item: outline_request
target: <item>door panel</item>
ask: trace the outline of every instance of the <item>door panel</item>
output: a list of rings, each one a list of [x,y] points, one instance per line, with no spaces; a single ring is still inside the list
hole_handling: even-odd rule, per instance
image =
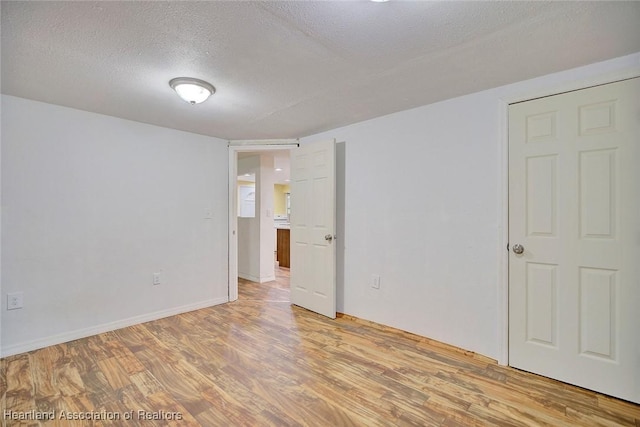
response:
[[[616,191],[617,162],[615,149],[606,149],[580,153],[580,206],[581,238],[586,239],[615,239],[615,212],[616,204],[615,195]]]
[[[527,341],[553,347],[557,347],[557,291],[556,286],[557,266],[549,264],[527,263],[526,291],[526,309]]]
[[[580,341],[580,348],[581,354],[615,361],[616,335],[614,318],[618,317],[616,299],[616,271],[612,270],[588,268],[580,268]]]
[[[509,359],[512,366],[632,401],[640,403],[640,300],[640,117],[640,78],[516,104],[509,107],[509,231],[511,251],[509,257]],[[514,244],[525,246],[522,254],[513,253]]]
[[[527,213],[526,217],[527,223],[527,236],[542,236],[555,237],[557,226],[557,193],[556,189],[557,185],[557,155],[550,155],[527,158],[526,170],[527,175],[526,179],[527,183],[526,195]]]
[[[336,250],[334,240],[336,222],[335,141],[329,141],[310,144],[306,144],[291,151],[291,270],[290,275],[292,303],[332,318],[336,318]]]

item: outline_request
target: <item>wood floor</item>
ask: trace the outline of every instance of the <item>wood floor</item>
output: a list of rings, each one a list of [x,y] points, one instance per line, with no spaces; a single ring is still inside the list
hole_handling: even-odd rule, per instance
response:
[[[605,426],[640,426],[640,406],[499,365],[488,359],[417,336],[345,316],[331,320],[290,305],[287,270],[281,269],[277,281],[261,285],[241,280],[239,301],[111,332],[3,359],[1,381],[3,426],[269,426],[307,425],[312,426]],[[60,419],[82,417],[104,418],[99,421]],[[32,418],[49,416],[55,419],[41,422]],[[30,416],[31,420],[11,419]]]

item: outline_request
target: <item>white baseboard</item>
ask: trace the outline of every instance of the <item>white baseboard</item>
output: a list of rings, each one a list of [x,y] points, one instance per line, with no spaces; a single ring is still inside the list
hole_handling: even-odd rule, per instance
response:
[[[239,278],[250,281],[258,283],[263,283],[271,281],[275,281],[276,279],[275,275],[271,276],[264,277],[260,277],[245,273],[239,272],[238,275]]]
[[[238,273],[238,277],[242,279],[254,282],[258,282],[259,284],[260,278],[257,276],[255,276],[247,273],[239,272]]]
[[[221,304],[228,302],[228,297],[211,299],[192,304],[167,309],[124,319],[60,334],[40,339],[19,343],[2,348],[0,352],[0,357],[6,357],[35,350],[46,347],[71,341],[127,327],[184,313]]]

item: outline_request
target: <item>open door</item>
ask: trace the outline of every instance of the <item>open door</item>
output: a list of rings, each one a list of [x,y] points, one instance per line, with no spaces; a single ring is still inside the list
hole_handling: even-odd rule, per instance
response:
[[[336,318],[336,247],[335,243],[336,217],[335,140],[304,145],[291,151],[291,264],[290,273],[291,303],[331,318]]]

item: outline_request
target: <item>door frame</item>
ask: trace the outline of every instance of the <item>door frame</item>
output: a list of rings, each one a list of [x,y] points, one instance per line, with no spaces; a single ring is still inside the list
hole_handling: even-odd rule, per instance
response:
[[[509,95],[502,97],[498,100],[499,128],[499,145],[498,150],[500,169],[500,205],[499,210],[501,214],[498,229],[498,292],[497,311],[498,364],[505,366],[509,365],[509,257],[507,246],[509,242],[509,195],[509,140],[508,135],[509,115],[508,111],[510,103],[512,104],[584,89],[616,82],[633,78],[640,77],[640,66],[632,65],[624,69],[579,79],[575,78],[571,80],[529,89],[518,95]],[[535,82],[531,81],[534,87]]]
[[[238,255],[237,216],[237,165],[239,152],[264,152],[295,148],[299,146],[299,139],[274,139],[272,140],[232,140],[228,141],[229,166],[228,167],[229,174],[228,181],[228,293],[228,302],[238,300]]]

